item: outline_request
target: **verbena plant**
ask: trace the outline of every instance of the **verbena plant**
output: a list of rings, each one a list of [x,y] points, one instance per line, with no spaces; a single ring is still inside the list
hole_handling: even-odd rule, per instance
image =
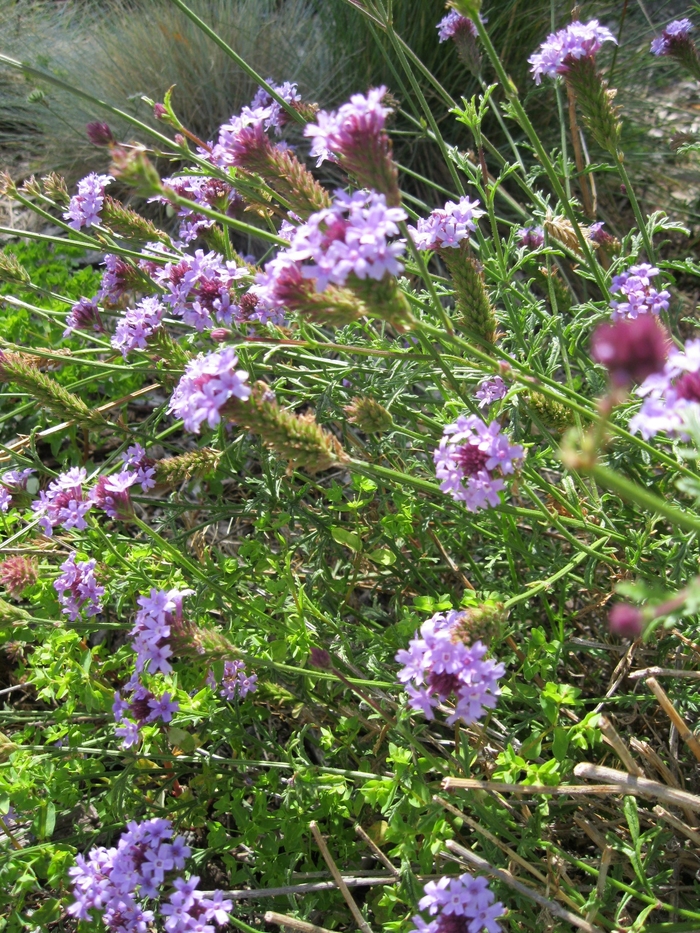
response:
[[[56,173],[18,185],[3,175],[4,194],[51,225],[0,254],[4,308],[0,344],[4,437],[0,508],[5,529],[0,622],[4,649],[0,757],[3,929],[211,930],[216,927],[449,931],[568,929],[687,932],[698,928],[695,772],[700,747],[687,725],[698,707],[693,620],[697,605],[700,342],[682,341],[674,275],[697,276],[695,259],[663,259],[665,239],[685,232],[664,214],[645,215],[626,171],[619,112],[604,67],[616,37],[596,21],[565,25],[527,59],[536,84],[563,119],[560,151],[547,151],[495,49],[476,0],[460,0],[437,26],[445,49],[478,76],[486,60],[497,78],[479,97],[455,101],[394,28],[391,4],[352,2],[401,63],[395,86],[364,88],[335,111],[321,111],[291,83],[269,84],[181,0],[171,4],[259,88],[208,143],[181,119],[171,94],[151,104],[157,129],[106,103],[103,114],[132,125],[128,141],[102,121],[88,125],[89,139],[111,157],[109,173],[87,175],[72,195]],[[446,182],[423,178],[430,204],[405,191],[408,172],[394,159],[392,113],[418,120]],[[616,173],[628,203],[629,231],[618,240],[597,220],[595,176]],[[654,40],[657,68],[674,58],[697,79],[700,67],[688,20],[680,20]],[[65,261],[96,250],[104,257],[100,280],[87,268],[67,278]],[[501,155],[484,129],[487,113],[506,135],[527,140]],[[132,206],[160,204],[171,222],[159,227]],[[131,207],[109,195],[116,181],[134,191]],[[452,143],[456,130],[471,134],[471,153]],[[95,106],[89,87],[71,90]]]

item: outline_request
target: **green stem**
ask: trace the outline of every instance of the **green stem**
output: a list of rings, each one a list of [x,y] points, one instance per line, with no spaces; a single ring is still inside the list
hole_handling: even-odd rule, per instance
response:
[[[659,497],[607,467],[600,465],[595,465],[591,470],[592,475],[602,485],[613,491],[624,500],[638,505],[645,509],[663,516],[673,525],[691,532],[700,532],[700,518],[678,509]]]
[[[655,252],[653,244],[650,238],[648,229],[631,182],[625,167],[622,155],[619,152],[615,154],[615,159],[618,172],[624,185],[639,229],[642,236],[649,261],[653,264],[655,260]]]

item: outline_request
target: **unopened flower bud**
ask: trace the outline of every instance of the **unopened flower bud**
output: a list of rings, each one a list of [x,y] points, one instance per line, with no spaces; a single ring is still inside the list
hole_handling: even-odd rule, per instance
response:
[[[116,139],[108,124],[103,122],[96,121],[87,124],[86,129],[87,137],[92,144],[99,147],[105,147],[110,146],[116,143]]]
[[[215,328],[209,332],[209,336],[216,342],[223,342],[230,338],[232,333],[229,329],[223,328]]]
[[[642,633],[644,628],[642,611],[632,605],[624,603],[618,603],[611,607],[609,614],[609,626],[611,633],[625,638],[634,639],[638,638]]]
[[[313,647],[310,650],[309,659],[309,663],[314,667],[325,670],[330,670],[333,666],[330,654],[324,649]]]
[[[167,114],[167,110],[165,106],[160,102],[156,102],[153,108],[154,116],[158,119],[163,119]]]
[[[349,421],[354,424],[365,434],[374,434],[389,430],[393,424],[393,420],[390,414],[382,405],[371,398],[358,396],[352,399],[352,403],[344,408]]]
[[[112,163],[110,169],[110,174],[136,189],[137,193],[147,196],[163,193],[163,186],[159,174],[147,155],[144,147],[135,145],[129,148],[115,146],[112,150]]]
[[[635,319],[623,319],[611,324],[602,324],[594,332],[591,343],[591,356],[597,362],[606,367],[613,385],[624,388],[634,383],[642,383],[648,376],[663,370],[668,354],[670,343],[668,334],[649,313],[641,315]]]

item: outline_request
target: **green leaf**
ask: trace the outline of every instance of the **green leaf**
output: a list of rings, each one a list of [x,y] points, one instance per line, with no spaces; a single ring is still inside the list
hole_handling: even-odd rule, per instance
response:
[[[331,526],[331,533],[334,540],[338,543],[347,547],[354,552],[360,552],[362,549],[362,543],[361,539],[358,535],[348,531],[338,526]]]
[[[391,566],[395,563],[397,558],[393,551],[384,548],[380,548],[370,552],[367,556],[375,563],[385,566]]]

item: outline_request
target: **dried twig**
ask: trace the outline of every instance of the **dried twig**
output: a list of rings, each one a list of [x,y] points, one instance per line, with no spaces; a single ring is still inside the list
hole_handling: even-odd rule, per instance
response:
[[[624,741],[608,718],[603,715],[600,718],[600,728],[605,738],[615,751],[621,761],[630,773],[643,778],[644,773],[641,767],[636,763]]]
[[[264,914],[264,922],[287,927],[291,929],[300,931],[300,933],[335,933],[325,928],[279,913],[269,911]]]
[[[682,833],[696,845],[700,848],[700,833],[688,826],[676,816],[658,805],[653,808],[653,812],[662,819],[667,822]]]
[[[372,929],[362,915],[332,857],[324,839],[315,820],[310,822],[310,828],[321,853],[356,922],[362,933],[373,933]]]
[[[336,889],[340,886],[334,881],[327,880],[315,882],[302,882],[294,885],[266,888],[229,890],[225,892],[226,896],[233,900],[242,900],[304,894]],[[372,876],[344,876],[343,881],[347,888],[354,887],[370,886],[396,883],[398,879],[393,875],[378,875]]]
[[[396,880],[400,880],[400,872],[385,854],[360,825],[356,823],[355,831],[369,847],[375,855],[393,875]]]
[[[700,811],[700,797],[682,790],[678,790],[648,779],[629,775],[624,772],[586,762],[577,764],[573,771],[577,777],[608,782],[616,781],[616,789],[611,792],[644,797],[656,798],[674,806],[686,807],[696,811]],[[610,783],[603,785],[592,785],[594,786],[610,788]]]
[[[519,793],[531,795],[541,794],[558,796],[563,795],[603,795],[624,792],[624,788],[620,784],[600,785],[558,785],[554,786],[513,784],[497,782],[482,781],[474,779],[445,778],[442,783],[443,790],[450,790],[462,789],[471,790],[480,790],[503,793]],[[624,772],[615,772],[621,774]]]
[[[628,675],[628,680],[635,680],[648,677],[667,677],[691,679],[696,679],[700,680],[700,671],[692,670],[687,670],[672,668],[650,667],[630,672]]]
[[[654,677],[648,677],[645,682],[656,697],[660,705],[678,731],[678,733],[698,761],[700,761],[700,743],[685,721],[677,711],[670,699],[663,689],[658,683]]]
[[[554,915],[577,927],[587,933],[602,933],[599,927],[595,927],[579,916],[570,912],[553,901],[541,895],[528,886],[517,880],[507,871],[493,867],[484,859],[453,841],[448,839],[446,846],[451,853],[455,853],[461,859],[475,866],[486,873],[491,875],[520,893],[534,901]]]

